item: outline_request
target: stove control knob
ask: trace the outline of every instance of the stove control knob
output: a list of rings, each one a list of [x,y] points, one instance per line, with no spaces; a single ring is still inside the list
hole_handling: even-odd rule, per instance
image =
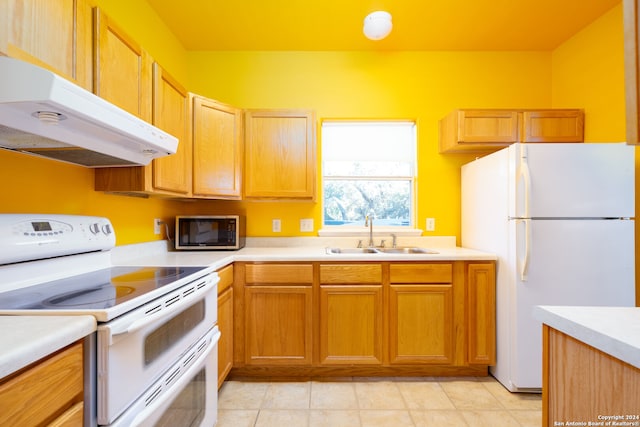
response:
[[[89,226],[89,230],[94,234],[98,234],[100,231],[100,226],[98,223],[94,223]]]
[[[111,225],[107,223],[102,226],[102,231],[105,235],[109,235],[112,234],[112,230]]]

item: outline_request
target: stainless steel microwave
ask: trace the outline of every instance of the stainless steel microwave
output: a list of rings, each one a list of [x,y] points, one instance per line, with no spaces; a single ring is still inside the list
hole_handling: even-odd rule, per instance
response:
[[[175,245],[176,250],[237,250],[244,247],[246,239],[246,230],[244,217],[239,215],[202,215],[198,216],[176,216]]]

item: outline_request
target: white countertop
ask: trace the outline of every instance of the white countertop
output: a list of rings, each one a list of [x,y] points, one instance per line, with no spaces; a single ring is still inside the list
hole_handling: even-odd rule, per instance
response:
[[[413,260],[417,261],[496,260],[495,255],[469,249],[455,247],[455,237],[421,238],[403,241],[402,245],[424,247],[435,250],[438,254],[327,254],[326,247],[356,247],[358,241],[354,239],[296,238],[256,238],[248,239],[247,247],[237,251],[173,251],[167,241],[157,241],[116,247],[110,251],[111,263],[115,265],[150,266],[213,266],[216,270],[235,261],[396,261]],[[91,333],[96,330],[96,320],[91,316],[0,316],[0,378],[5,376]]]
[[[0,316],[0,329],[2,336],[0,340],[0,379],[90,334],[96,330],[96,319],[92,316]]]
[[[534,316],[545,324],[595,348],[640,369],[640,307],[587,307],[565,306],[539,306],[534,309]]]
[[[416,246],[432,249],[438,253],[432,254],[327,254],[326,247],[356,248],[356,241],[341,239],[307,238],[255,238],[246,247],[237,251],[177,251],[167,248],[168,242],[162,241],[116,247],[112,252],[112,262],[117,265],[173,266],[177,265],[190,266],[213,266],[217,269],[236,261],[380,261],[404,261],[408,260],[421,261],[491,260],[498,258],[493,254],[455,246],[455,239],[435,239],[423,238],[419,240],[413,239],[408,244],[403,242],[403,246]]]

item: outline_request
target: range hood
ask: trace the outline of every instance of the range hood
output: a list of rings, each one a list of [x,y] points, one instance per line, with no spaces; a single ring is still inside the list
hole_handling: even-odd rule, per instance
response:
[[[0,57],[0,148],[26,153],[88,167],[136,166],[149,164],[152,159],[174,154],[178,144],[177,138],[157,128],[69,81],[47,70],[13,58]]]

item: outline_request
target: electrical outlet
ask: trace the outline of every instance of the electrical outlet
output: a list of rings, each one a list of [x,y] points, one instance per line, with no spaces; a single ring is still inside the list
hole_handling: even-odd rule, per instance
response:
[[[156,218],[155,220],[154,218],[154,234],[156,235],[160,235],[161,233],[161,227],[162,223],[163,223],[161,219]]]
[[[427,218],[426,221],[426,231],[435,231],[435,218]]]
[[[314,228],[314,223],[313,219],[300,219],[300,231],[303,232],[313,232]]]
[[[279,219],[273,219],[272,222],[272,232],[281,232],[281,220]]]

